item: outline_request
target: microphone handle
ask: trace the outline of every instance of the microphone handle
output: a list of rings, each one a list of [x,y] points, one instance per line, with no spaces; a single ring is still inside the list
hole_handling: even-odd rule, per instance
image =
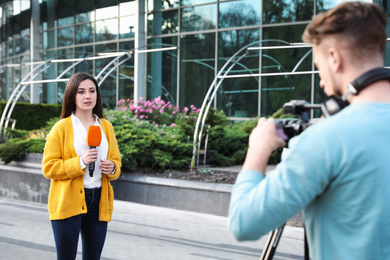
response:
[[[93,162],[89,164],[89,173],[90,177],[93,177],[93,175],[95,168],[95,162]],[[95,146],[90,146],[90,149],[94,149],[97,147]]]

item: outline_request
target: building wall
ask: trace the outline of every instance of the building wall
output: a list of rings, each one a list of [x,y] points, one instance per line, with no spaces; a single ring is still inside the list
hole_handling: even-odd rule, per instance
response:
[[[39,36],[38,60],[82,58],[99,54],[133,50],[135,45],[141,50],[174,46],[179,49],[164,51],[149,52],[135,62],[134,55],[119,67],[111,72],[101,86],[105,107],[114,107],[118,99],[134,99],[134,79],[144,76],[137,87],[149,99],[159,96],[181,107],[193,105],[199,108],[211,84],[227,61],[244,46],[252,44],[251,47],[285,45],[292,42],[301,42],[301,35],[312,16],[337,4],[339,0],[269,0],[265,1],[253,0],[142,0],[136,1],[114,0],[41,0],[39,6]],[[282,76],[245,77],[224,79],[214,99],[214,105],[224,110],[228,116],[241,118],[272,114],[286,102],[292,99],[304,99],[310,102],[319,103],[325,96],[318,86],[318,77],[314,75],[294,75],[286,77]],[[30,63],[31,53],[30,42],[32,38],[30,26],[31,8],[31,1],[2,1],[0,5],[1,22],[0,35],[1,68],[0,73],[0,100],[8,99],[15,87],[32,68]],[[230,70],[229,75],[269,73],[299,71],[311,71],[313,67],[309,48],[252,50]],[[40,103],[61,103],[66,82],[38,84]],[[67,78],[76,71],[86,71],[97,76],[113,58],[83,61],[65,74],[62,78]],[[75,62],[53,62],[39,75],[39,79],[54,79]],[[30,101],[29,87],[18,101]],[[138,19],[144,19],[145,26],[138,31]],[[145,13],[137,14],[138,7],[145,4]],[[381,2],[382,6],[387,7],[386,3]],[[135,74],[135,66],[139,70]]]

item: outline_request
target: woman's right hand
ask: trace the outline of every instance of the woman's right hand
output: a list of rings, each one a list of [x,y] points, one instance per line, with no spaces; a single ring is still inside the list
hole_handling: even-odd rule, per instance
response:
[[[82,159],[85,165],[88,165],[92,163],[93,162],[97,161],[98,156],[98,152],[97,149],[89,149],[82,157]]]

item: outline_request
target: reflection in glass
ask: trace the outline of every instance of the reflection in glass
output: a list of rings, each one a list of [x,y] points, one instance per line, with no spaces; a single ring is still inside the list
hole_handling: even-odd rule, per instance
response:
[[[93,41],[93,24],[91,23],[86,23],[88,24],[84,24],[76,26],[75,27],[75,42],[76,44],[87,43],[92,43]]]
[[[312,19],[313,13],[313,0],[281,0],[283,1],[277,0],[270,0],[268,1],[263,1],[263,23],[280,23],[287,22],[304,21],[308,21]]]
[[[22,53],[29,52],[30,48],[30,37],[25,37],[21,38],[21,48],[20,52]]]
[[[158,10],[174,8],[179,6],[179,0],[148,0],[148,11],[158,11]]]
[[[75,7],[74,5],[75,1],[73,0],[60,0],[62,1],[57,1],[58,19],[58,26],[60,27],[64,26],[71,25],[74,23],[73,14]]]
[[[56,47],[56,31],[54,30],[49,30],[51,31],[47,31],[43,32],[43,48],[45,49],[52,48]]]
[[[182,36],[181,41],[181,46],[180,51],[181,55],[180,68],[180,97],[179,101],[180,107],[186,106],[188,107],[193,103],[196,107],[200,107],[204,99],[208,89],[214,79],[214,75],[215,71],[214,67],[215,59],[215,48],[211,46],[215,46],[215,33],[209,33],[207,34],[199,34]]]
[[[14,39],[14,53],[15,55],[20,54],[21,47],[20,46],[20,39],[16,39],[15,41]]]
[[[282,77],[283,76],[265,76],[261,78],[262,94],[262,102],[261,113],[265,115],[271,115],[283,106],[284,103],[294,99],[301,99],[311,101],[311,74],[306,75],[298,75]],[[312,61],[310,53],[311,48],[295,48],[293,49],[263,50],[262,65],[262,73],[276,72],[311,71]],[[301,42],[300,38],[305,28],[305,25],[273,27],[263,28],[263,39],[279,39],[288,42]],[[267,46],[284,45],[286,44],[275,41],[262,44]]]
[[[65,27],[67,28],[59,29],[58,32],[58,47],[64,46],[68,46],[73,45],[73,40],[74,28],[72,27]]]
[[[116,82],[117,68],[106,79],[101,86],[102,101],[105,108],[111,108],[115,107],[116,103],[116,88],[117,80]],[[113,52],[117,51],[116,43],[112,43],[110,44],[106,44],[96,45],[96,53]],[[99,59],[95,61],[95,75],[98,75],[101,71],[113,58]],[[110,70],[105,70],[104,75]]]
[[[76,47],[75,50],[75,58],[83,58],[89,56],[93,54],[93,46],[89,45],[81,47]],[[78,71],[83,71],[88,73],[93,74],[93,61],[84,61],[75,66],[77,67],[73,70]]]
[[[152,52],[147,54],[147,62],[148,66],[147,71],[148,78],[147,87],[147,99],[153,99],[160,96],[164,101],[169,102],[176,106],[177,88],[177,50],[170,50],[168,51],[162,51]],[[168,37],[166,38],[159,38],[151,40],[147,43],[154,46],[148,47],[148,49],[167,47],[169,45],[161,45],[166,44],[177,46],[177,37]]]
[[[116,18],[117,19],[112,19],[100,21],[96,22],[96,41],[101,41],[114,40],[118,38],[118,19]]]
[[[255,0],[243,0],[245,1],[229,2],[224,2],[219,4],[219,28],[226,28],[244,26],[256,25],[260,24],[260,20],[261,12],[260,14],[261,6],[261,1]]]
[[[173,11],[161,12],[157,12],[149,15],[148,18],[148,35],[158,35],[165,34],[174,33],[178,32],[179,27],[178,22],[178,12],[179,11],[175,10]]]
[[[78,14],[76,16],[76,23],[81,23],[93,21],[95,20],[94,17],[94,12],[92,11],[90,12]]]
[[[118,6],[112,6],[104,8],[96,9],[96,20],[99,20],[111,18],[118,17]]]
[[[131,58],[131,59],[127,61],[119,67],[119,84],[118,95],[119,99],[133,99],[134,97],[134,57]],[[128,51],[134,48],[134,41],[129,41],[127,42],[121,42],[119,48],[120,51]]]
[[[341,2],[337,0],[317,0],[317,13],[329,10],[330,9],[337,5],[337,4]]]
[[[128,16],[120,18],[120,27],[119,29],[120,39],[130,38],[134,38],[135,36],[136,17],[137,16]]]
[[[85,22],[94,21],[94,14],[95,0],[86,0],[78,1],[79,0],[75,1],[75,11],[76,23],[80,23]]]
[[[128,2],[119,4],[119,8],[120,16],[135,15],[136,15],[137,6],[137,2],[135,1],[130,1]]]
[[[194,5],[208,3],[212,2],[216,2],[216,0],[181,0],[181,4],[182,6],[187,5]]]
[[[181,30],[185,32],[186,31],[194,31],[212,29],[216,27],[217,8],[216,3],[212,5],[200,6],[185,8],[182,9],[181,16],[181,21],[182,25]]]
[[[242,78],[224,79],[217,99],[218,103],[217,104],[219,109],[223,109],[227,116],[244,117],[256,117],[258,114],[258,97],[259,81],[258,77],[248,77],[246,78]],[[250,30],[238,30],[222,32],[219,33],[218,50],[218,68],[220,69],[238,50],[247,45],[254,42],[259,41],[260,33],[260,29],[252,29]],[[240,74],[252,74],[259,73],[259,57],[258,53],[254,52],[242,59],[230,70],[229,75]]]

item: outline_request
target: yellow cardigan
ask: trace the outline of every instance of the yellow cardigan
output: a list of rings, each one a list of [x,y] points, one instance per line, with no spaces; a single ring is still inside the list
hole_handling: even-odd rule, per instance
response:
[[[80,156],[77,155],[74,148],[74,142],[73,127],[71,118],[70,116],[57,122],[51,130],[47,138],[45,146],[42,165],[43,173],[46,178],[51,179],[51,183],[48,203],[48,207],[50,215],[50,220],[57,220],[64,219],[87,212],[84,190],[84,182],[83,177],[85,170],[81,168],[79,161]],[[113,209],[113,197],[114,199],[113,189],[109,181],[117,179],[120,174],[121,163],[120,154],[117,144],[112,125],[110,122],[104,119],[100,119],[103,130],[107,138],[109,147],[107,156],[107,160],[113,161],[116,168],[115,174],[111,175],[102,174],[101,185],[101,198],[99,208],[99,221],[111,221],[111,217]]]

